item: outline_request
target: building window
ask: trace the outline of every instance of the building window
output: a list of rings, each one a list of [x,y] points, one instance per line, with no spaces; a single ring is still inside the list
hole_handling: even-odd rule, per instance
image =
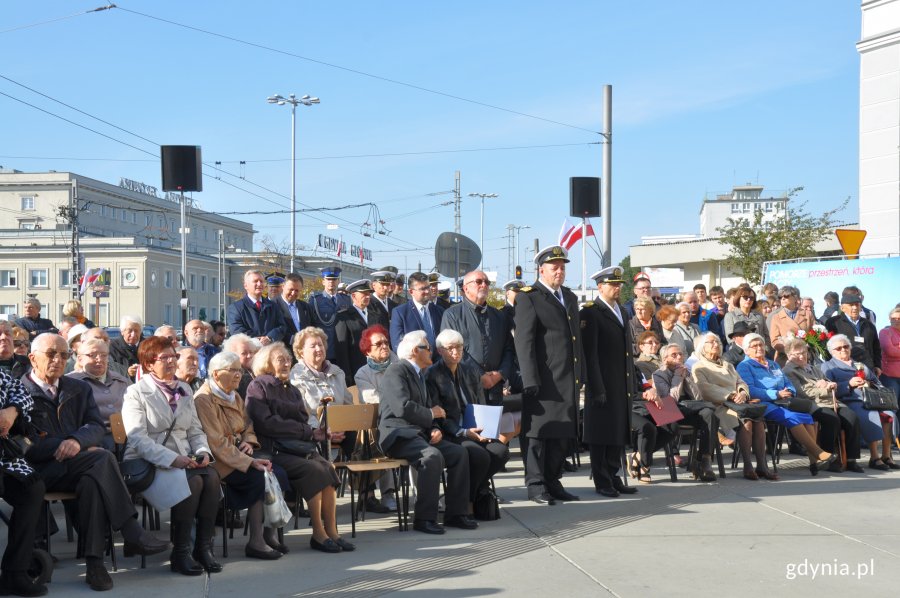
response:
[[[207,276],[205,275],[201,275],[200,280],[200,291],[202,292],[206,292],[207,290]]]
[[[48,269],[44,268],[39,269],[30,269],[29,274],[30,288],[46,288],[49,286],[48,281]]]
[[[150,227],[152,219],[152,216],[148,215],[145,215],[145,227]]]
[[[167,269],[164,273],[164,287],[167,288],[172,288],[172,271],[168,270]],[[168,318],[166,321],[169,322]]]
[[[24,220],[20,222],[20,226],[18,227],[22,230],[35,230],[39,229],[39,227],[36,222],[37,221],[31,220]]]
[[[10,270],[0,270],[0,287],[7,288],[15,288],[18,286],[17,281],[17,270],[12,269]]]
[[[740,212],[740,204],[738,203],[732,203],[731,206],[731,213],[734,214],[739,214]]]
[[[751,209],[751,204],[748,202],[746,202],[742,204],[742,212],[745,213],[750,213]]]
[[[71,269],[59,269],[59,287],[66,289],[70,288],[72,284]]]
[[[131,222],[132,224],[136,224],[137,222],[137,216],[136,212],[132,212],[131,217]]]
[[[215,308],[211,308],[211,316],[210,321],[213,321],[218,320],[218,308],[213,307]]]
[[[218,281],[217,277],[212,277],[211,280],[210,291],[215,293],[219,293],[219,290]]]
[[[195,290],[196,282],[196,275],[192,273],[190,274],[189,275],[189,290]]]
[[[21,211],[35,211],[35,198],[32,196],[21,197]]]
[[[190,306],[188,312],[188,316],[189,320],[192,320],[197,319],[197,307],[193,306]]]
[[[127,212],[123,207],[120,214],[122,223],[123,222],[127,222]]]
[[[164,304],[164,324],[171,325],[173,321],[172,312],[173,314],[173,306],[170,304]]]
[[[17,315],[17,306],[14,304],[5,304],[0,306],[0,315]]]
[[[115,220],[116,216],[116,209],[115,207],[111,207],[109,208],[110,214],[110,218],[113,220]]]

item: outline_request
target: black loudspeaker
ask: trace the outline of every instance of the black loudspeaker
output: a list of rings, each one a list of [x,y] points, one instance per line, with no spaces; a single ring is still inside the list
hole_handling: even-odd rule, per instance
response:
[[[172,146],[161,146],[162,185],[163,191],[202,191],[202,169],[201,150],[200,146],[170,145]]]
[[[570,215],[574,217],[581,218],[600,217],[600,196],[599,192],[600,182],[600,177],[570,177]]]

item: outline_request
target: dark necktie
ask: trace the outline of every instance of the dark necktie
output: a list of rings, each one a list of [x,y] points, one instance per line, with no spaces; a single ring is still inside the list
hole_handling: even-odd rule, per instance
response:
[[[261,305],[262,307],[261,300],[259,299],[257,299],[255,303],[255,307],[257,311],[261,311]]]

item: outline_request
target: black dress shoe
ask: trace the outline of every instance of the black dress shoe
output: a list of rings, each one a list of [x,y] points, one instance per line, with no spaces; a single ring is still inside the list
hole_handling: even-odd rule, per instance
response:
[[[869,469],[875,469],[881,471],[889,471],[890,469],[887,464],[886,464],[880,459],[870,459],[869,464]]]
[[[862,467],[855,461],[847,461],[846,471],[857,473],[864,473],[865,471],[863,467]]]
[[[32,580],[26,572],[21,571],[7,572],[0,573],[0,595],[33,596],[41,596],[46,595],[48,591],[45,585],[36,583]]]
[[[276,560],[281,558],[282,554],[280,551],[273,549],[268,551],[256,549],[246,545],[245,550],[245,556],[249,558],[254,558],[264,560]]]
[[[280,552],[282,555],[287,554],[290,552],[289,548],[285,544],[276,541],[272,544],[266,544],[271,548],[276,551]]]
[[[174,572],[189,576],[195,576],[202,575],[205,571],[203,567],[193,559],[190,552],[186,549],[175,548],[170,556],[170,569]]]
[[[350,552],[355,550],[356,546],[352,543],[340,537],[333,541],[340,547],[342,551],[346,552]]]
[[[619,494],[636,494],[638,491],[637,487],[627,486],[623,485],[615,485],[614,488]]]
[[[561,501],[577,501],[581,499],[576,495],[572,494],[565,490],[561,488],[555,491],[549,493],[554,498]]]
[[[453,515],[455,516],[445,517],[444,522],[444,527],[455,527],[463,529],[475,529],[478,527],[478,523],[474,520],[466,515]]]
[[[573,464],[568,461],[565,461],[563,465],[563,470],[566,472],[571,472],[569,473],[575,472],[578,470],[577,466]]]
[[[160,540],[148,532],[143,531],[136,542],[131,542],[125,541],[123,545],[123,552],[126,557],[137,555],[146,556],[157,554],[165,551],[171,548],[171,544],[166,541]]]
[[[212,548],[212,543],[211,541],[203,545],[195,546],[192,556],[199,565],[208,573],[217,573],[223,571],[223,566],[215,559]]]
[[[444,534],[445,532],[443,527],[432,520],[415,519],[413,526],[413,530],[431,534]]]
[[[385,506],[375,498],[369,498],[365,503],[365,511],[369,513],[381,514],[392,513],[391,509]]]
[[[113,582],[101,560],[97,559],[99,562],[87,562],[85,581],[94,591],[107,591],[113,589]]]
[[[556,500],[548,493],[543,493],[538,495],[532,496],[528,499],[533,502],[540,505],[556,505]]]
[[[615,498],[620,496],[619,491],[614,488],[600,488],[596,490],[598,494],[606,497]]]
[[[310,537],[310,547],[313,549],[328,553],[337,553],[341,552],[341,547],[336,542],[329,538],[327,538],[321,542],[317,541],[314,537]]]

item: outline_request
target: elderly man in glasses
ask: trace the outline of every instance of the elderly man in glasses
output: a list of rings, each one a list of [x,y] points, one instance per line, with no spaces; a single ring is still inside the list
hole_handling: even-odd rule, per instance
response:
[[[33,433],[31,439],[33,443],[25,455],[44,480],[48,492],[76,492],[77,527],[81,535],[86,563],[86,583],[96,591],[110,590],[114,585],[103,563],[107,525],[123,533],[125,554],[155,554],[168,549],[170,544],[159,540],[143,530],[137,520],[137,514],[118,469],[115,457],[108,451],[100,448],[105,430],[91,387],[87,383],[62,375],[70,350],[65,340],[57,334],[47,333],[38,336],[33,343],[30,358],[32,371],[20,379],[34,402],[32,414]]]

